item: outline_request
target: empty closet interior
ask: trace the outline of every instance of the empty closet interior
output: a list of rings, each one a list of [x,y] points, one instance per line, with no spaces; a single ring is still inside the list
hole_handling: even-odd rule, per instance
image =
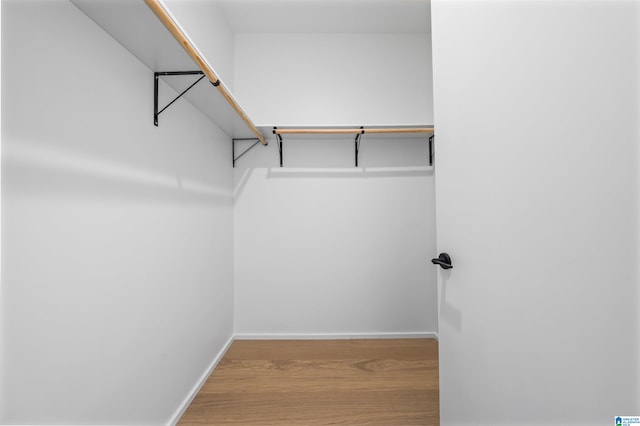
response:
[[[436,271],[429,260],[435,255],[434,171],[437,165],[437,131],[433,125],[430,16],[428,1],[383,1],[338,3],[323,1],[296,2],[147,0],[133,1],[62,0],[29,2],[2,0],[2,100],[3,294],[13,302],[4,306],[5,342],[3,365],[6,408],[0,421],[46,422],[167,423],[176,418],[233,339],[254,338],[437,337]],[[32,401],[47,409],[29,411]],[[34,364],[48,375],[34,375]]]

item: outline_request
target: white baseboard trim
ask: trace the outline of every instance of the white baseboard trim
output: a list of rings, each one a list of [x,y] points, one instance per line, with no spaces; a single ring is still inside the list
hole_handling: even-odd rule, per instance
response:
[[[167,424],[173,426],[175,426],[192,402],[213,371],[221,360],[233,342],[235,336],[232,335],[221,350],[216,355],[211,363],[196,383],[190,392],[175,412]]]
[[[257,334],[245,333],[234,334],[235,340],[322,340],[345,339],[391,339],[414,338],[429,338],[438,340],[438,334],[435,332],[399,332],[395,333],[261,333]]]

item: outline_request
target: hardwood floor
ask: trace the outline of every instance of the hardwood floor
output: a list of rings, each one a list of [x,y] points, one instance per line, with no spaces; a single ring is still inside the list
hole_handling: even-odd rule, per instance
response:
[[[438,341],[430,339],[386,339],[382,340],[258,341],[235,341],[181,419],[178,425],[400,425],[404,426],[439,425]]]

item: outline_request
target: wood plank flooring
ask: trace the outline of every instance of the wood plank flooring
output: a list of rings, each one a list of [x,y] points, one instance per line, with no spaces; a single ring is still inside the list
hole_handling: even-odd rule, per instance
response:
[[[359,340],[235,341],[181,419],[178,425],[374,425],[431,426],[439,425],[438,341],[431,339]]]

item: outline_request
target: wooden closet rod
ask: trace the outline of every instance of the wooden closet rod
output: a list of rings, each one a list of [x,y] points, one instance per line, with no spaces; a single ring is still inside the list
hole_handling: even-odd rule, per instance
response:
[[[274,129],[274,133],[282,135],[291,134],[367,134],[367,133],[371,134],[375,133],[380,134],[409,133],[433,133],[435,129],[428,127],[424,127],[422,128],[302,128]]]
[[[434,128],[374,128],[366,129],[365,127],[365,133],[391,134],[396,133],[434,133]]]
[[[211,82],[218,90],[231,106],[247,125],[260,141],[263,145],[267,145],[267,142],[251,120],[233,98],[231,94],[221,82],[210,66],[203,61],[195,47],[188,39],[173,19],[161,4],[159,0],[144,0],[145,2],[194,61],[207,76]]]

